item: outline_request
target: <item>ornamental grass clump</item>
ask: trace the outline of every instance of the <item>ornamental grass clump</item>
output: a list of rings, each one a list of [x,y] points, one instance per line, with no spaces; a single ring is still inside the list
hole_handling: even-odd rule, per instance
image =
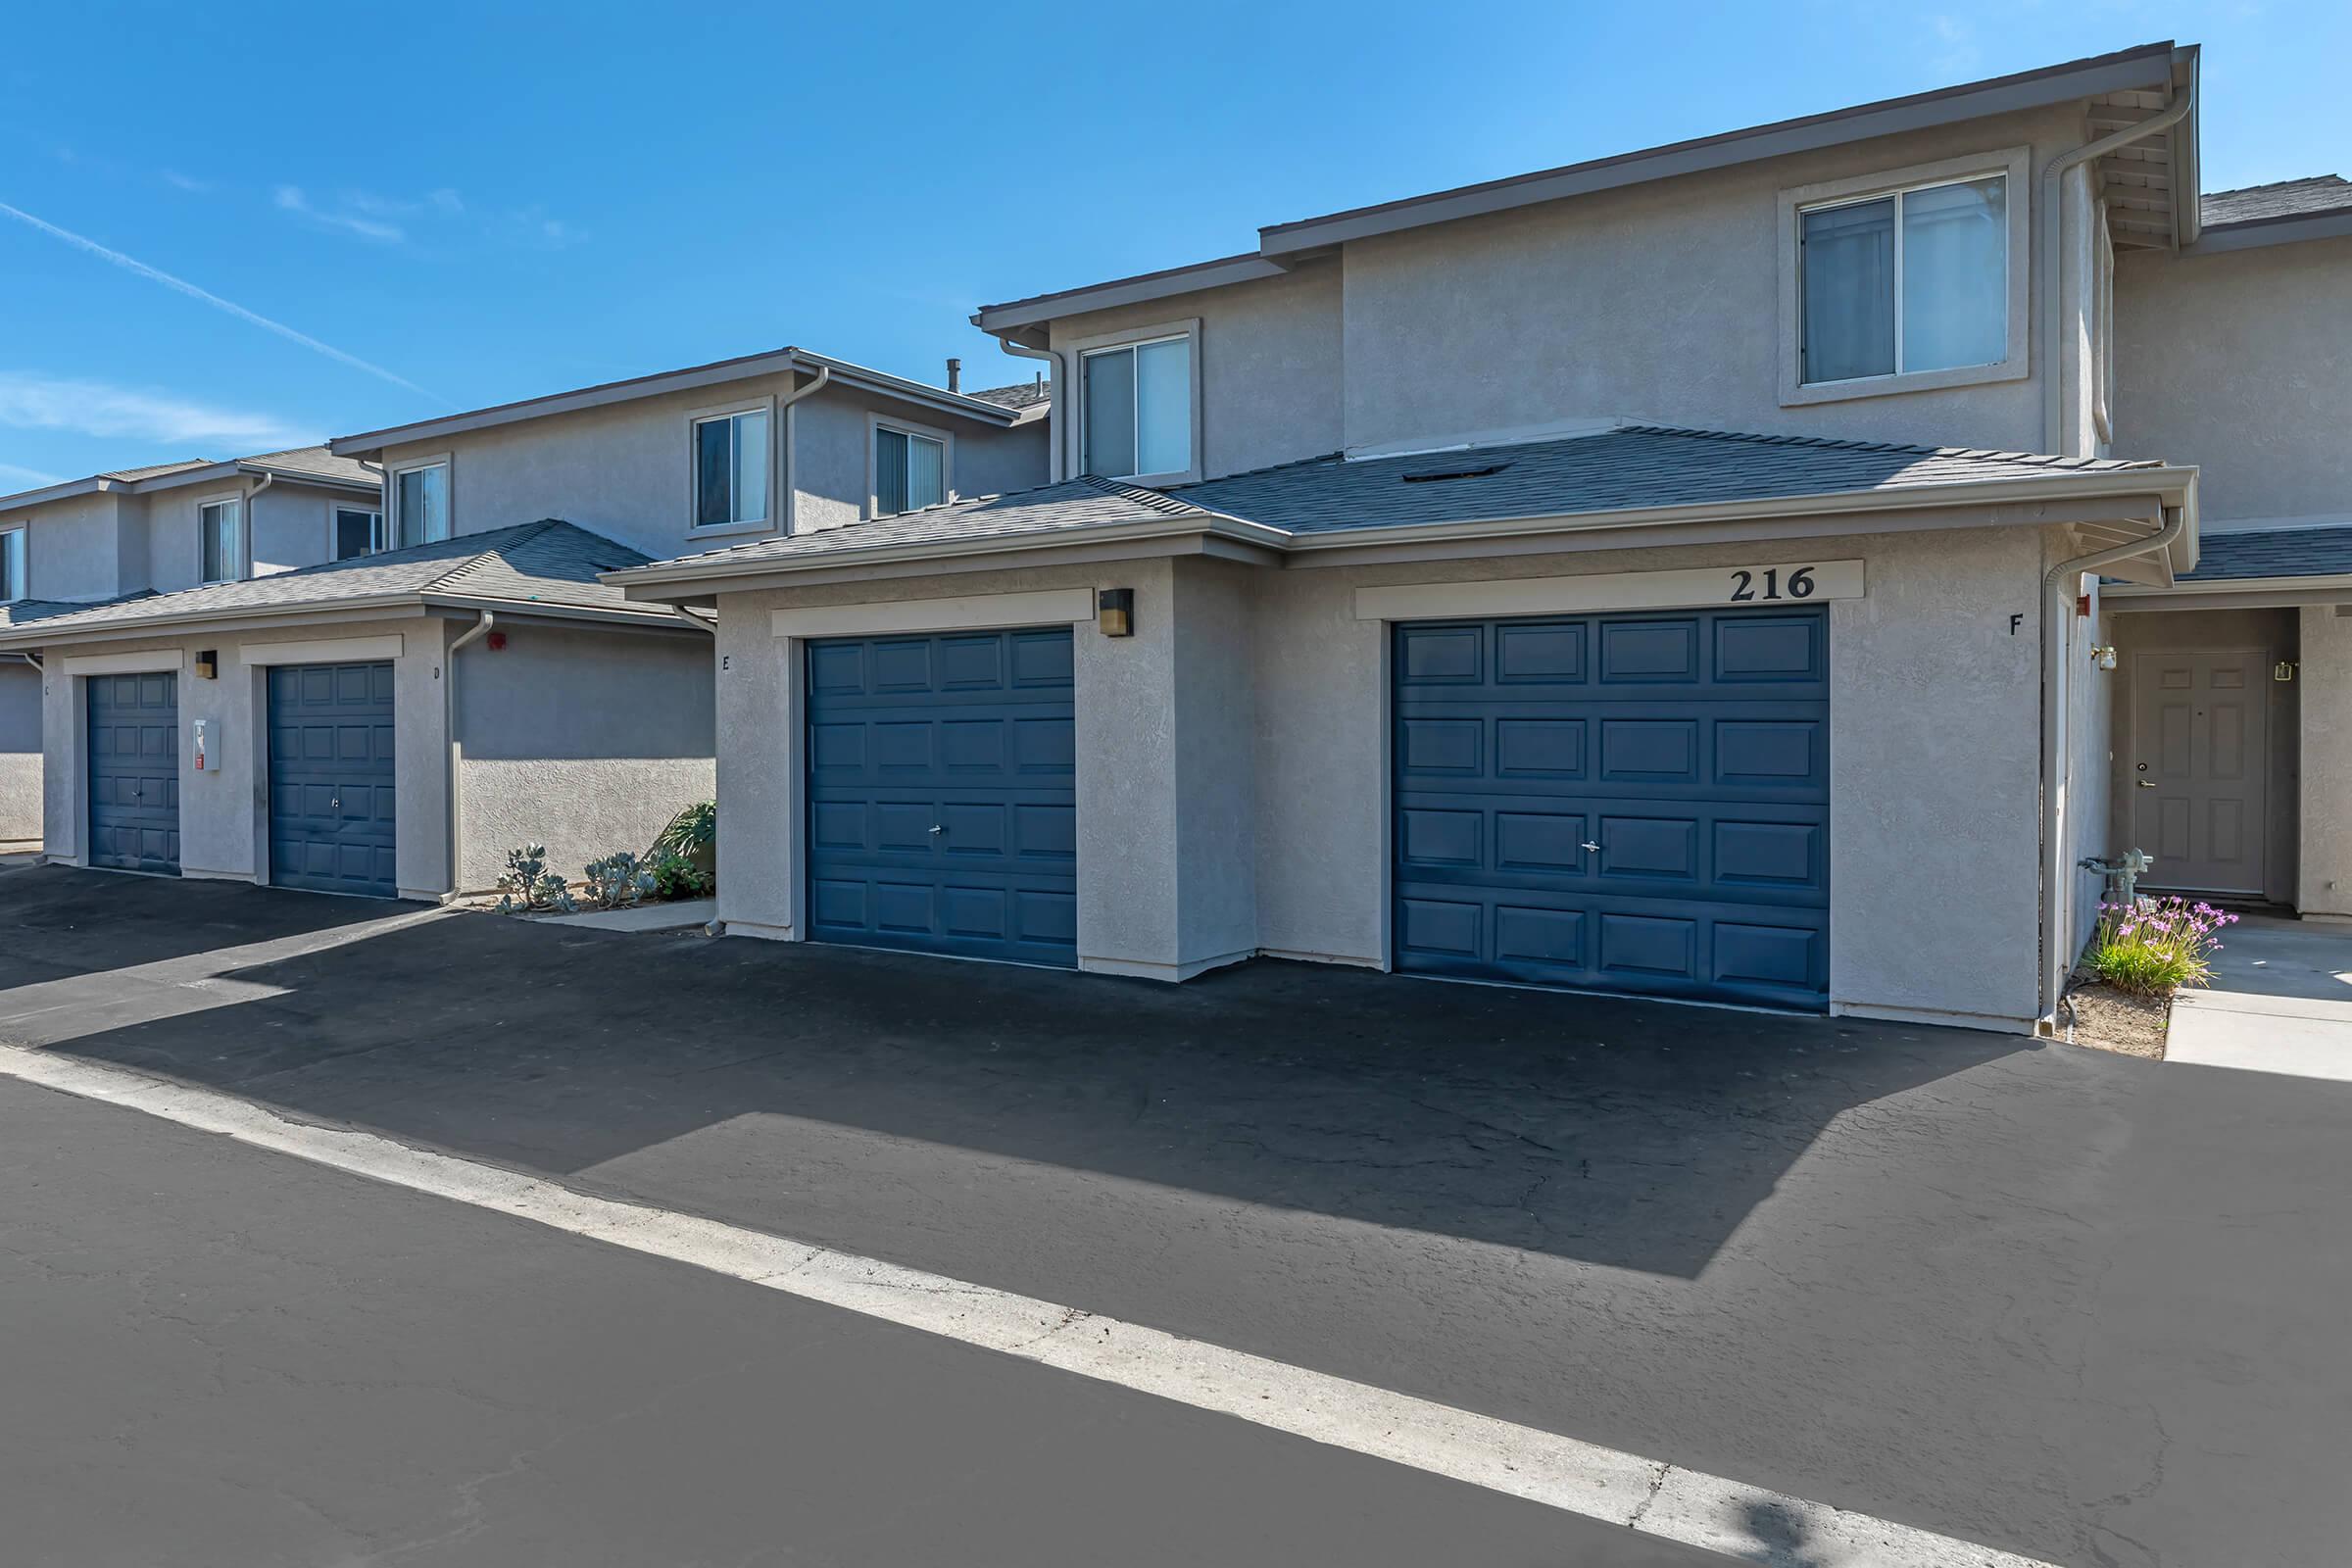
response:
[[[2158,899],[2142,898],[2130,905],[2105,904],[2088,952],[2088,964],[2098,979],[2122,991],[2153,997],[2169,997],[2181,987],[2209,984],[2212,972],[2208,955],[2221,950],[2220,931],[2240,917],[2202,902],[2192,903],[2179,895]]]

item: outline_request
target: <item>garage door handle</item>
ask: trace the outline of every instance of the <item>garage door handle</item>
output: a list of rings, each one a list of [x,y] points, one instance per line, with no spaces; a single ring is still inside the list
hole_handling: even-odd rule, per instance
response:
[[[928,832],[932,835],[938,835],[944,833],[944,826],[935,824],[928,828]]]
[[[1587,841],[1581,844],[1581,848],[1590,853],[1596,853],[1600,851],[1601,847],[1598,843]]]

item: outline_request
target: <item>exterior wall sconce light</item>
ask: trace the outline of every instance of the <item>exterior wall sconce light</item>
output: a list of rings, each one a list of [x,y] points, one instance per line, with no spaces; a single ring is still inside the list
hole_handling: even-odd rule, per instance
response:
[[[2112,671],[2118,667],[2118,649],[2111,645],[2093,646],[2088,652],[2094,667],[2103,671]]]
[[[217,650],[205,650],[197,653],[194,659],[194,669],[197,676],[202,679],[210,680],[218,678],[218,659]]]
[[[1098,627],[1103,636],[1118,638],[1133,636],[1133,590],[1129,588],[1101,589],[1098,594]]]

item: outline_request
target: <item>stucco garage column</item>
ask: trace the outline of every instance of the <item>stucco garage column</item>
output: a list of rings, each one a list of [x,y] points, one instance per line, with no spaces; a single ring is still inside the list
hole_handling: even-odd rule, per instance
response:
[[[1175,979],[1249,949],[1249,858],[1234,848],[1242,819],[1231,808],[1247,789],[1250,712],[1245,642],[1238,609],[1188,643],[1181,631],[1178,566],[1164,559],[768,590],[720,596],[717,646],[719,915],[731,933],[793,940],[805,938],[805,643],[811,636],[853,636],[1061,624],[1072,626],[1076,734],[1077,946],[1082,969]],[[1189,822],[1194,848],[1238,880],[1195,908],[1188,933],[1180,848]],[[1097,630],[1091,612],[1095,593],[1109,586],[1133,589],[1135,635],[1109,639]],[[1206,563],[1184,564],[1198,610],[1232,604],[1236,584]],[[1187,792],[1180,746],[1188,704],[1202,742]],[[1179,698],[1179,662],[1188,657],[1211,675],[1194,699]]]
[[[2303,606],[2300,630],[2301,740],[2300,860],[2298,909],[2305,916],[2352,920],[2352,618],[2339,613],[2336,606]]]

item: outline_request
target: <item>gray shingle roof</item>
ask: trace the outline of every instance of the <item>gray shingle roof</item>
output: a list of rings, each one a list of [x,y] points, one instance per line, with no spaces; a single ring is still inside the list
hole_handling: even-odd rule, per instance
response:
[[[1050,401],[1051,390],[1041,377],[1028,382],[968,392],[962,395],[978,400],[1016,410],[1030,407]]]
[[[2157,467],[2160,464],[1647,426],[1627,426],[1581,437],[1350,462],[1337,454],[1160,491],[1087,476],[1014,494],[970,500],[812,533],[757,541],[686,560],[726,569],[759,561],[800,559],[851,551],[1062,532],[1169,518],[1236,519],[1298,534],[1755,500]]]
[[[84,606],[40,620],[43,633],[63,634],[258,611],[330,609],[340,604],[414,597],[445,601],[529,601],[560,607],[668,618],[666,610],[628,603],[619,592],[598,581],[599,574],[645,564],[648,558],[633,549],[558,519],[543,521],[235,582],[218,584],[101,606]]]
[[[1298,532],[1565,514],[2047,476],[2054,471],[2092,471],[2159,465],[1796,436],[1760,435],[1664,426],[1631,425],[1581,437],[1349,462],[1335,455],[1173,489],[1170,496]]]
[[[197,458],[170,462],[121,470],[104,471],[94,477],[125,481],[135,481],[186,470],[214,466],[215,460]]]
[[[156,597],[151,589],[103,601],[57,601],[26,599],[0,605],[0,631],[97,608],[137,601]]]
[[[2205,228],[2307,216],[2352,208],[2352,181],[2333,173],[2203,194],[2199,214]]]
[[[237,461],[242,464],[288,472],[313,473],[327,477],[367,483],[380,483],[381,471],[373,466],[357,460],[335,456],[322,444],[241,458]]]
[[[2352,574],[2352,525],[2336,526],[2268,528],[2207,533],[2202,537],[2199,563],[2195,570],[2179,579],[2187,584],[2253,578]]]

